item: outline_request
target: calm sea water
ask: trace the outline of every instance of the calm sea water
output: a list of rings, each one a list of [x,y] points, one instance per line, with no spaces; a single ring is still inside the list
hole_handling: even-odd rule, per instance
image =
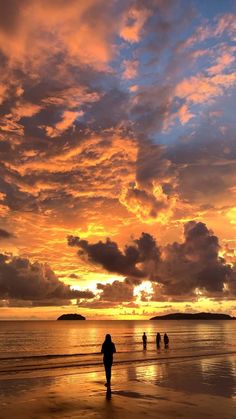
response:
[[[115,358],[116,363],[149,362],[147,361],[162,360],[174,361],[181,359],[222,354],[228,355],[236,353],[236,321],[98,321],[0,321],[0,374],[19,371],[27,371],[40,369],[61,368],[74,366],[83,368],[93,366],[101,363],[101,345],[106,333],[110,333],[118,351]],[[159,350],[155,345],[156,332],[160,332],[163,338],[164,331],[168,333],[170,341],[169,349],[164,349],[163,341]],[[142,344],[142,335],[145,330],[148,339],[147,351],[143,351]]]

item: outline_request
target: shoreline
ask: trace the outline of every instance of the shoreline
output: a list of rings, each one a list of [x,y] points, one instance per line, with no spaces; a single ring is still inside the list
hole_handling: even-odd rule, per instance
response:
[[[104,371],[102,365],[95,371],[79,371],[74,367],[65,371],[49,371],[44,375],[40,370],[30,374],[12,374],[4,378],[0,377],[1,394],[0,399],[0,419],[8,419],[12,417],[16,419],[47,419],[55,417],[77,419],[83,416],[87,419],[93,418],[138,419],[142,417],[164,419],[176,418],[193,419],[201,417],[207,418],[232,419],[236,412],[235,380],[230,373],[226,382],[223,374],[227,372],[226,367],[230,365],[234,369],[236,364],[236,355],[226,357],[218,357],[201,360],[196,359],[181,363],[153,362],[148,365],[114,365],[112,371],[112,394],[107,393],[104,384]],[[204,369],[211,369],[214,375],[209,383],[204,383]],[[227,388],[227,384],[231,382],[232,386]]]
[[[83,354],[50,355],[30,357],[0,358],[0,379],[8,376],[8,374],[27,374],[36,372],[38,374],[44,375],[48,373],[52,370],[58,371],[63,370],[76,369],[81,371],[86,370],[89,372],[92,368],[99,368],[101,365],[101,354],[96,352],[97,358],[90,362],[83,361],[83,357],[87,358],[87,355],[91,358],[94,354]],[[117,352],[116,355],[115,366],[122,368],[128,368],[133,365],[141,364],[145,368],[146,365],[151,365],[156,363],[160,364],[169,363],[167,364],[176,363],[186,363],[206,358],[212,358],[230,356],[236,356],[236,351],[224,351],[204,352],[192,354],[185,353],[172,355],[167,349],[164,353],[158,350],[156,351],[139,351],[136,353],[144,356],[142,358],[122,359],[122,355],[126,356],[127,352]],[[71,362],[55,362],[64,358],[66,359],[71,358]],[[28,362],[31,360],[34,362],[38,361],[38,364]],[[51,359],[55,363],[46,363],[46,361],[50,362]],[[9,367],[6,362],[10,363]],[[21,363],[25,360],[25,364]],[[1,360],[4,363],[1,365]],[[40,364],[40,361],[45,362]],[[82,363],[80,361],[82,357]]]

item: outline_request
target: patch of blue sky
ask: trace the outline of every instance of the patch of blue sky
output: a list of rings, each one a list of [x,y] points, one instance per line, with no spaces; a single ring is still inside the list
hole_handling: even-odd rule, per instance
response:
[[[196,141],[197,136],[194,134],[200,131],[207,132],[207,136],[202,134],[198,136],[206,141],[211,139],[222,141],[224,137],[226,142],[231,142],[236,129],[235,118],[235,107],[236,89],[228,91],[227,94],[219,97],[209,105],[208,103],[205,107],[202,105],[194,105],[190,107],[190,112],[195,115],[185,124],[181,124],[179,118],[175,118],[172,125],[166,130],[152,135],[152,138],[155,143],[163,145],[170,146],[180,141]]]
[[[216,131],[222,126],[235,124],[235,116],[234,107],[229,105],[233,105],[235,97],[228,97],[228,100],[225,96],[219,98],[210,105],[206,103],[205,107],[204,104],[195,104],[190,107],[189,112],[193,114],[193,116],[186,124],[182,124],[178,117],[172,119],[171,123],[167,129],[160,131],[162,132],[153,133],[152,137],[154,141],[159,144],[167,145],[171,145],[185,138],[191,139],[194,132],[204,125],[209,128],[209,123],[215,120],[214,126]],[[213,131],[213,125],[212,128]]]
[[[195,129],[195,125],[194,123],[189,121],[187,124],[183,125],[176,119],[173,126],[166,130],[161,132],[154,133],[151,138],[152,138],[152,140],[155,144],[164,145],[168,147],[176,143],[182,138],[191,138],[192,134],[193,133]]]
[[[231,88],[226,91],[224,95],[218,97],[217,102],[213,102],[208,108],[209,114],[213,114],[213,116],[215,112],[215,117],[219,124],[225,124],[234,126],[236,130],[235,114],[236,92],[236,88]]]
[[[200,11],[202,15],[210,19],[214,18],[217,15],[236,11],[236,4],[235,0],[193,0],[193,5]]]

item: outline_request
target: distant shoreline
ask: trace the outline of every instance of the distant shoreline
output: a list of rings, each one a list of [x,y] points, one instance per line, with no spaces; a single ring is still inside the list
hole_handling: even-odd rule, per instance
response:
[[[33,319],[20,319],[0,318],[0,322],[48,322],[61,320],[74,321],[86,320],[86,322],[92,321],[93,322],[127,322],[131,321],[140,322],[146,322],[155,320],[169,320],[167,321],[176,320],[222,320],[227,321],[236,320],[236,317],[233,317],[227,314],[219,313],[201,313],[172,313],[164,315],[152,317],[153,318],[133,319],[98,319],[94,319],[86,318],[78,314],[73,313],[65,314],[61,315],[58,319],[39,319],[41,318]]]
[[[68,314],[63,314],[57,318],[57,320],[62,321],[71,320],[76,321],[80,321],[85,320],[87,319],[83,316],[79,314],[75,313],[70,313]]]
[[[156,316],[149,319],[151,320],[236,320],[236,318],[231,316],[227,314],[217,313],[206,313],[202,312],[204,313],[174,313],[160,316]]]

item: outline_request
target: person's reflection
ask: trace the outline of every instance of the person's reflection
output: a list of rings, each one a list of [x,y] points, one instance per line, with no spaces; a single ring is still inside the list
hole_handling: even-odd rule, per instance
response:
[[[110,387],[107,387],[106,395],[106,399],[109,400],[111,400],[111,394],[112,396],[111,389]]]

